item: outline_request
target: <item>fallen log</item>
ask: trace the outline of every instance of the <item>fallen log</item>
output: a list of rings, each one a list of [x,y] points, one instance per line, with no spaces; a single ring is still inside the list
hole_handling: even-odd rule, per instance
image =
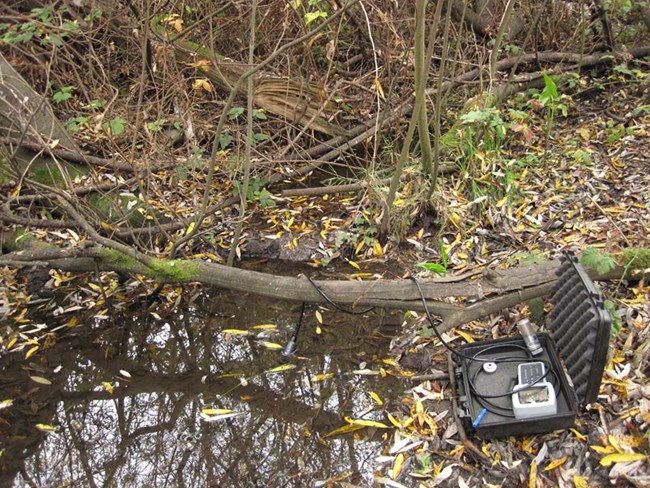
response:
[[[13,251],[0,257],[0,266],[41,266],[74,272],[114,271],[143,275],[161,283],[183,283],[198,282],[208,286],[221,287],[283,300],[303,302],[326,303],[323,294],[336,304],[349,306],[355,309],[371,307],[423,311],[422,297],[412,280],[398,279],[365,281],[335,280],[310,282],[306,276],[291,277],[275,275],[231,267],[203,260],[165,260],[150,258],[143,262],[118,250],[99,246],[59,248],[28,238],[17,244],[18,238],[13,236]],[[500,269],[488,268],[456,276],[422,280],[421,287],[430,311],[444,319],[440,329],[446,330],[534,298],[546,296],[552,292],[559,260],[551,259],[543,262],[514,268]],[[603,272],[591,267],[586,268],[593,279],[636,279],[650,274],[650,249],[628,249],[616,255],[616,267]]]

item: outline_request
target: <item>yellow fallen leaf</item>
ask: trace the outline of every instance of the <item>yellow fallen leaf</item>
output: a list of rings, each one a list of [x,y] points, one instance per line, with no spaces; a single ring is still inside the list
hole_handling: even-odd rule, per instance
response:
[[[383,88],[379,79],[380,78],[375,78],[374,82],[375,82],[376,87],[379,94],[382,99],[385,100],[385,96],[384,93]]]
[[[598,453],[604,455],[613,453],[617,451],[611,446],[603,447],[605,446],[595,445],[592,445],[589,447]]]
[[[265,341],[261,341],[260,344],[264,347],[271,350],[278,350],[283,349],[283,346],[279,344]]]
[[[533,461],[530,469],[528,487],[531,488],[536,488],[537,476],[537,462]]]
[[[573,482],[575,486],[575,488],[587,488],[589,487],[588,482],[588,478],[583,476],[574,475],[573,478]]]
[[[262,324],[254,326],[253,325],[253,329],[264,330],[273,330],[277,329],[277,326],[274,324]]]
[[[345,417],[345,421],[349,423],[354,425],[358,425],[366,427],[389,428],[389,426],[383,423],[375,421],[370,420],[358,419],[353,419],[349,417]]]
[[[241,397],[240,395],[240,400],[243,401],[249,401],[253,399],[254,397],[251,395],[242,395]]]
[[[196,225],[195,222],[191,222],[193,223],[190,223],[186,230],[185,234],[188,235],[192,233]]]
[[[28,350],[25,356],[25,359],[27,359],[31,357],[39,348],[39,346],[37,345]]]
[[[220,415],[224,414],[231,413],[234,411],[230,409],[219,409],[207,408],[202,410],[202,413],[206,415]]]
[[[323,323],[323,319],[321,314],[320,311],[316,310],[315,314],[316,320],[317,318],[318,323],[322,324]]]
[[[326,379],[332,378],[334,375],[334,373],[330,373],[319,374],[315,375],[314,380],[315,381],[317,382],[322,381]]]
[[[394,461],[391,471],[391,478],[396,480],[399,476],[402,470],[405,458],[405,457],[404,453],[399,453],[401,454],[398,454]]]
[[[475,342],[474,338],[466,332],[459,330],[454,331],[463,338],[466,342],[471,343]]]
[[[109,382],[103,382],[103,387],[104,385],[105,390],[109,392],[109,394],[113,394],[114,390],[114,389],[111,383]]]
[[[391,423],[396,427],[401,428],[402,426],[400,422],[392,415],[389,412],[388,414],[388,418]]]
[[[14,400],[12,399],[7,399],[0,401],[0,410],[2,410],[9,407],[13,404]]]
[[[35,425],[35,427],[39,430],[49,432],[55,432],[59,429],[57,427],[46,424],[42,424],[40,423]]]
[[[360,425],[348,424],[333,430],[330,432],[324,435],[325,438],[343,434],[356,431],[364,428],[364,426]]]
[[[348,263],[355,268],[359,270],[360,270],[360,266],[355,262],[351,260],[348,260]]]
[[[557,468],[557,467],[561,466],[567,461],[568,457],[564,455],[564,457],[551,461],[544,469],[544,471],[550,471]]]
[[[379,257],[383,255],[383,250],[381,245],[378,241],[374,241],[373,246],[373,251],[375,256]]]
[[[18,337],[17,335],[13,335],[8,342],[6,346],[7,351],[8,350],[16,344]]]
[[[225,329],[221,332],[225,334],[236,335],[245,335],[249,334],[249,331],[245,330],[237,329]]]
[[[496,207],[501,207],[507,203],[508,197],[507,195],[506,195],[496,203]]]
[[[297,366],[294,364],[284,364],[271,369],[270,369],[264,372],[269,373],[276,373],[286,371],[292,369],[293,369]]]
[[[625,463],[637,461],[641,460],[646,459],[646,455],[639,453],[614,453],[604,457],[600,460],[600,464],[604,466],[610,466],[615,463]]]
[[[586,441],[587,439],[587,437],[582,434],[574,428],[571,428],[570,430],[576,437],[578,439],[582,441]]]
[[[52,384],[51,381],[45,378],[38,376],[30,376],[30,380],[31,378],[34,382],[45,385],[50,385]]]
[[[370,391],[368,392],[370,396],[379,406],[383,405],[383,401],[381,399],[378,395],[378,394],[372,391]]]

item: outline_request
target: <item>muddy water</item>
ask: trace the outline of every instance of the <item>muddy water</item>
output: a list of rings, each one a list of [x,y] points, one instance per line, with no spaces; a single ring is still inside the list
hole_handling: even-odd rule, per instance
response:
[[[191,305],[173,309],[164,305],[114,313],[110,323],[88,323],[30,361],[24,361],[24,354],[4,356],[0,399],[14,398],[14,404],[0,412],[2,486],[200,486],[326,486],[328,481],[371,485],[374,458],[381,453],[383,430],[371,427],[342,435],[327,435],[346,424],[345,417],[386,422],[384,411],[400,398],[405,382],[390,375],[391,367],[380,360],[388,357],[388,345],[402,321],[399,313],[387,315],[377,310],[358,316],[321,309],[322,325],[315,318],[316,307],[307,307],[299,337],[296,368],[273,373],[268,371],[279,366],[280,351],[268,349],[262,342],[286,344],[300,316],[300,306],[224,291],[201,294]],[[388,370],[387,376],[360,374],[358,370],[381,370]],[[231,328],[250,331],[248,335],[224,332]],[[385,402],[381,407],[368,392],[374,392]],[[269,323],[276,328],[254,328]],[[52,383],[45,385],[37,377]]]

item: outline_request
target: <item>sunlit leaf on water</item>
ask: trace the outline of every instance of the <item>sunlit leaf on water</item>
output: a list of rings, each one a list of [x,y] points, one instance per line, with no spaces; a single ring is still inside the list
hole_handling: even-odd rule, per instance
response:
[[[294,364],[284,364],[271,369],[265,371],[265,373],[275,373],[282,372],[288,370],[293,369],[297,366]]]
[[[124,370],[119,370],[120,375],[121,375],[126,378],[131,378],[131,374],[128,371]]]
[[[235,412],[234,411],[230,409],[222,409],[206,408],[202,410],[202,414],[209,416],[217,415],[221,415],[231,413]]]
[[[374,391],[369,391],[368,393],[371,398],[380,406],[383,405],[383,401],[382,400],[377,393],[373,392]]]
[[[334,373],[330,372],[329,373],[317,374],[313,379],[313,381],[319,382],[334,377]]]
[[[214,422],[228,419],[244,415],[242,412],[236,412],[228,413],[217,415],[207,415],[202,412],[199,415],[201,419],[206,422]]]
[[[358,425],[366,427],[389,428],[389,426],[383,423],[376,421],[360,419],[353,419],[349,417],[345,417],[344,420],[350,424],[354,425]]]
[[[262,324],[254,326],[253,325],[253,329],[264,330],[276,330],[277,328],[278,327],[274,324]]]
[[[260,341],[259,344],[268,349],[273,350],[278,350],[283,349],[283,346],[279,344],[265,341]]]
[[[1,401],[0,402],[0,410],[6,409],[12,405],[14,401],[13,399],[6,399]]]
[[[52,384],[51,381],[45,378],[38,376],[30,376],[30,379],[37,383],[45,385],[50,385]]]
[[[39,423],[34,426],[39,430],[46,432],[54,432],[58,431],[58,428],[54,426]]]
[[[326,437],[325,438],[348,433],[356,431],[366,427],[362,425],[348,424],[333,430],[322,437]]]
[[[103,382],[102,384],[107,392],[112,395],[114,391],[114,389],[113,385],[109,382]]]
[[[361,369],[359,370],[354,370],[353,369],[352,374],[363,375],[378,375],[381,373],[378,371],[367,369]]]
[[[248,330],[236,329],[225,329],[221,332],[225,334],[236,335],[248,335],[249,331]]]

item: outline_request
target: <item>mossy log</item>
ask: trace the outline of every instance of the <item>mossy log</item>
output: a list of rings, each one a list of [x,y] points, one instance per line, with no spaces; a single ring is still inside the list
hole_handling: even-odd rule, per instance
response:
[[[32,240],[16,234],[5,235],[5,247],[11,249],[23,249],[0,256],[0,265],[20,266],[37,265],[77,272],[101,270],[143,275],[162,283],[176,282],[181,283],[199,282],[208,286],[221,287],[283,300],[304,302],[325,303],[325,299],[306,277],[287,277],[224,266],[220,264],[198,260],[164,260],[152,258],[138,259],[117,250],[94,246],[61,249],[51,246],[33,245]],[[443,319],[442,329],[446,330],[534,298],[546,296],[552,292],[560,262],[554,259],[525,266],[505,269],[487,269],[468,274],[421,281],[421,286],[430,311]],[[411,279],[366,281],[315,281],[316,286],[336,303],[357,308],[374,307],[422,311],[423,307],[420,294]],[[615,255],[616,267],[603,272],[587,266],[587,270],[593,279],[639,279],[650,275],[650,249],[630,249]],[[452,303],[447,299],[460,297],[468,299],[465,303],[456,300]]]

